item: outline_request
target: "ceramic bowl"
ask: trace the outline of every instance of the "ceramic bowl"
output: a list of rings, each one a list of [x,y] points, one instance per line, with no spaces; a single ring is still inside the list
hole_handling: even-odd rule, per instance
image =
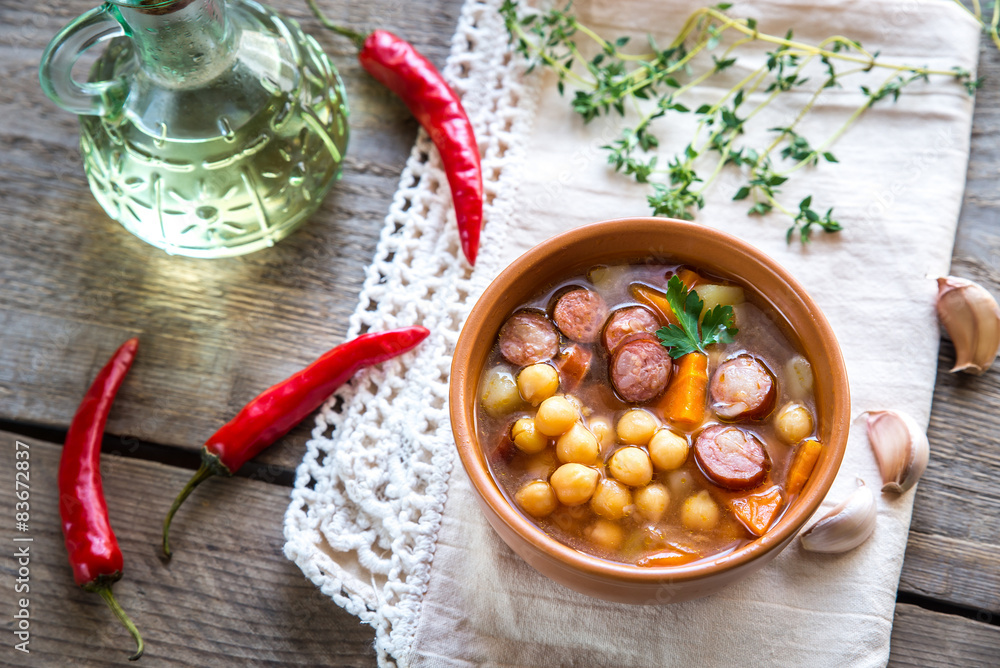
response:
[[[676,602],[709,595],[761,568],[787,546],[819,506],[834,481],[846,448],[850,416],[849,386],[841,351],[828,321],[801,285],[780,265],[755,247],[730,235],[695,223],[657,218],[630,218],[597,223],[577,228],[539,244],[514,261],[490,284],[474,307],[459,337],[453,360],[450,390],[450,415],[459,455],[487,519],[505,543],[539,572],[558,583],[588,595],[614,601],[641,604]],[[640,260],[653,257],[691,265],[749,286],[779,314],[778,323],[812,362],[819,437],[826,447],[805,488],[780,518],[763,536],[730,553],[682,566],[650,568],[609,561],[573,549],[542,532],[509,503],[491,475],[476,432],[476,401],[481,374],[502,324],[516,308],[546,287],[597,265]]]

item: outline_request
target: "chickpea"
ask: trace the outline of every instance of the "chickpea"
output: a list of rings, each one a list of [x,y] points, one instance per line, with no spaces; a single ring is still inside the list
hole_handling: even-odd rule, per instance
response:
[[[581,400],[575,396],[570,394],[562,395],[577,411],[585,417],[589,417],[593,411],[589,407],[585,406]]]
[[[689,471],[685,470],[676,470],[667,474],[667,484],[670,494],[674,498],[683,498],[688,496],[694,489],[694,482],[693,477]]]
[[[600,481],[594,494],[590,501],[590,508],[596,514],[607,519],[616,520],[625,517],[631,509],[632,495],[627,487],[612,479],[605,479]]]
[[[578,463],[567,463],[559,467],[550,478],[550,483],[559,501],[567,506],[576,506],[586,503],[593,495],[600,477],[598,471]]]
[[[719,522],[719,508],[707,490],[703,490],[686,499],[681,510],[681,520],[684,526],[691,530],[710,530]]]
[[[596,437],[581,423],[577,422],[565,433],[556,440],[556,450],[559,461],[565,463],[574,462],[587,465],[595,464],[600,453],[600,447]]]
[[[652,483],[636,491],[634,497],[636,511],[644,518],[652,522],[657,522],[662,519],[669,505],[670,499],[670,495],[667,489],[664,485],[657,483]]]
[[[621,526],[615,522],[604,519],[598,519],[595,523],[586,529],[586,535],[593,543],[608,550],[615,550],[620,547],[624,539],[624,532]]]
[[[589,426],[590,430],[595,436],[602,447],[608,444],[612,441],[613,435],[611,424],[605,417],[597,417],[589,420]]]
[[[782,440],[791,445],[796,445],[812,433],[814,425],[812,415],[805,406],[795,403],[788,403],[780,409],[775,419],[775,428],[778,435]]]
[[[527,454],[534,454],[540,452],[545,449],[548,444],[548,438],[538,431],[532,418],[526,417],[517,420],[511,428],[511,437],[516,447],[523,452]]]
[[[535,416],[535,425],[538,431],[547,436],[559,436],[569,430],[571,426],[578,421],[579,413],[576,407],[564,397],[558,396],[553,396],[542,401]]]
[[[561,530],[568,533],[578,534],[582,529],[582,522],[592,519],[592,513],[586,505],[580,505],[575,507],[559,506],[555,512],[550,516],[550,520]]]
[[[652,437],[648,444],[648,451],[654,465],[658,470],[670,471],[679,468],[687,459],[689,448],[686,438],[668,429],[664,428],[658,430]]]
[[[524,465],[524,472],[526,476],[539,479],[548,479],[551,474],[559,465],[554,450],[547,448],[546,449],[529,457]]]
[[[642,409],[635,409],[627,411],[619,420],[616,429],[618,439],[623,443],[642,446],[646,445],[656,431],[658,426],[656,418],[650,413]]]
[[[609,460],[608,467],[612,476],[624,484],[634,487],[644,486],[650,482],[653,472],[649,456],[645,451],[638,447],[631,446],[618,449]]]
[[[536,518],[541,518],[551,514],[559,505],[554,491],[548,482],[536,480],[526,484],[515,494],[515,499],[524,511]]]
[[[533,406],[537,406],[540,402],[554,395],[559,385],[559,376],[555,368],[545,363],[537,363],[526,367],[520,371],[516,380],[518,389],[522,398]]]

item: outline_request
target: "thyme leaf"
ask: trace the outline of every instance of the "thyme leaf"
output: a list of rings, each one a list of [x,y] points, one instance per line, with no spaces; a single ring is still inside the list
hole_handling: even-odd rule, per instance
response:
[[[652,188],[647,200],[654,215],[693,220],[697,211],[705,206],[705,193],[726,166],[740,171],[745,178],[732,199],[750,201],[747,215],[767,215],[777,210],[791,220],[786,240],[808,242],[815,229],[831,234],[843,229],[828,207],[822,216],[812,205],[812,195],[795,204],[783,204],[782,186],[796,171],[838,161],[830,147],[865,111],[878,102],[897,100],[907,87],[935,76],[952,78],[971,95],[982,83],[963,68],[944,70],[885,62],[853,39],[834,35],[814,44],[796,40],[791,29],[782,36],[761,32],[755,20],[728,15],[729,2],[696,9],[687,19],[676,38],[664,48],[650,35],[644,53],[626,52],[631,42],[626,36],[608,40],[580,22],[571,11],[573,3],[544,12],[521,6],[517,0],[504,0],[501,10],[513,49],[528,58],[528,68],[545,67],[556,73],[559,93],[568,96],[571,107],[586,123],[603,116],[626,116],[626,109],[636,109],[638,121],[624,124],[616,138],[602,147],[613,170]],[[831,135],[817,142],[804,137],[798,127],[825,91],[842,86],[852,77],[865,77],[859,88],[865,100]],[[808,95],[791,122],[769,129],[770,141],[766,146],[753,147],[740,144],[757,115],[776,100],[792,92]],[[694,90],[711,90],[702,85],[723,73],[730,78],[738,71],[744,46],[757,41],[769,45],[764,64],[748,59],[742,69],[749,73],[710,102],[695,106],[682,100]],[[683,113],[696,119],[696,129],[682,151],[670,156],[656,154],[661,145],[654,123]],[[1000,20],[1000,0],[995,0],[991,34],[1000,48],[996,27]],[[588,40],[597,47],[595,56],[586,57],[578,44]],[[875,86],[867,80],[882,71],[889,75]]]

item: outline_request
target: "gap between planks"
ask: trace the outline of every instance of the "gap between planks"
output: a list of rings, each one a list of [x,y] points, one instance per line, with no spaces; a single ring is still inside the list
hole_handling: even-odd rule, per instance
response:
[[[282,518],[288,502],[287,489],[246,479],[216,479],[205,482],[178,513],[171,534],[175,558],[167,565],[159,557],[160,528],[164,513],[190,472],[153,462],[121,457],[105,457],[101,467],[110,519],[125,557],[124,578],[113,586],[117,599],[142,632],[148,650],[141,663],[160,666],[333,665],[360,667],[374,665],[373,631],[327,598],[283,554]],[[31,552],[29,593],[31,620],[31,654],[23,657],[8,646],[0,655],[0,665],[55,665],[100,666],[123,660],[135,645],[100,599],[75,586],[61,535],[58,507],[57,475],[61,446],[7,432],[0,432],[5,470],[12,474],[16,439],[28,444],[30,478],[29,544]],[[13,485],[0,485],[0,506],[12,509],[15,499]],[[0,617],[12,620],[15,596],[0,596]],[[8,557],[0,561],[0,571],[13,579],[15,561]]]
[[[191,471],[197,470],[201,462],[200,451],[155,443],[131,437],[122,437],[105,433],[101,448],[102,454],[162,464]],[[295,470],[287,467],[252,460],[235,472],[233,477],[250,479],[289,488],[294,486]],[[0,432],[7,432],[20,437],[36,439],[58,445],[65,441],[67,429],[0,419]]]
[[[252,589],[277,577],[292,582],[297,593],[310,598],[309,620],[322,613],[351,629],[356,620],[331,603],[302,578],[298,571],[281,557],[280,517],[285,498],[247,480],[209,482],[199,490],[202,498],[192,498],[175,524],[176,561],[165,568],[154,555],[159,526],[140,517],[166,507],[173,492],[185,481],[188,472],[135,456],[106,458],[103,463],[109,505],[126,557],[126,579],[116,588],[136,617],[177,616],[186,623],[179,628],[177,620],[147,635],[157,651],[186,654],[188,641],[171,635],[196,629],[200,640],[191,647],[201,652],[228,651],[237,640],[226,637],[234,627],[253,629],[258,651],[294,663],[303,658],[288,644],[300,610],[296,602],[289,611],[251,594],[232,603],[219,603],[231,587]],[[33,502],[33,530],[44,553],[38,571],[46,576],[44,605],[53,600],[69,599],[67,605],[40,613],[40,623],[63,628],[57,633],[46,632],[39,637],[58,656],[75,658],[82,666],[127,646],[128,639],[97,601],[73,586],[62,549],[54,500],[49,494]],[[1000,615],[901,590],[897,595],[891,665],[913,665],[913,660],[932,662],[917,665],[977,665],[1000,644]],[[60,446],[35,436],[0,431],[6,441],[22,439],[33,447],[33,489],[54,488]],[[332,632],[352,665],[372,665],[370,631],[363,627],[347,632],[338,627]],[[923,626],[967,638],[960,645],[940,645],[922,630]],[[247,529],[265,534],[271,549],[242,539]],[[267,506],[273,522],[261,522],[261,506]],[[158,596],[166,598],[167,607],[155,603]],[[198,594],[203,591],[211,603],[202,602]],[[915,645],[934,643],[933,651]],[[224,583],[233,577],[244,582]],[[4,489],[0,496],[13,494]]]

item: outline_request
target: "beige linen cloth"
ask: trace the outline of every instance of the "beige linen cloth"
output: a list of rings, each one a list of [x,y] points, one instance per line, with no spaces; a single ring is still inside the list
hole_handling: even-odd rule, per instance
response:
[[[442,443],[451,450],[451,473],[442,479],[443,513],[435,514],[428,558],[394,624],[408,632],[390,642],[380,630],[380,661],[415,666],[825,666],[876,666],[887,661],[897,585],[906,542],[914,493],[879,497],[877,529],[863,546],[840,556],[805,553],[796,541],[761,571],[707,599],[662,606],[629,606],[592,599],[555,584],[535,572],[501,542],[483,518],[451,443]],[[875,106],[831,148],[840,162],[801,170],[783,188],[782,201],[793,207],[809,193],[817,210],[831,206],[846,229],[837,235],[814,234],[811,245],[785,244],[783,216],[746,217],[747,202],[730,201],[746,177],[728,169],[711,189],[697,221],[751,241],[790,270],[823,308],[840,341],[851,381],[853,415],[887,407],[907,412],[926,426],[934,385],[939,332],[934,310],[935,276],[947,274],[966,173],[973,102],[958,83],[939,77],[907,88],[896,103],[884,101]],[[484,145],[509,144],[504,176],[515,180],[487,209],[483,260],[471,276],[468,306],[496,272],[536,242],[573,227],[603,219],[647,214],[646,188],[610,171],[599,147],[615,136],[618,121],[583,124],[558,94],[551,73],[530,74],[517,94],[525,114],[512,127],[477,127]],[[850,36],[888,61],[976,69],[978,27],[956,7],[945,1],[900,3],[893,0],[783,2],[776,0],[735,4],[729,14],[757,18],[761,29],[778,35],[793,27],[797,38],[814,43],[834,33]],[[323,526],[323,518],[300,499],[290,510],[289,525],[318,515],[308,531],[287,530],[289,555],[339,603],[380,628],[379,595],[350,595],[351,578],[329,575],[341,569],[355,574],[358,588],[366,575]],[[604,36],[655,34],[666,45],[695,5],[684,2],[645,0],[577,0],[573,11]],[[815,144],[826,138],[864,100],[857,85],[879,86],[887,73],[878,73],[864,82],[852,79],[823,95],[800,131]],[[854,425],[841,471],[821,513],[850,493],[859,477],[877,489],[880,478],[861,423]],[[481,49],[500,48],[503,27],[486,1],[475,25]],[[758,128],[786,125],[807,97],[803,92],[769,107]],[[686,127],[661,124],[657,130],[665,151],[677,151],[690,137]],[[740,68],[765,57],[762,49],[741,60]],[[749,135],[741,144],[764,146],[763,135]],[[450,321],[448,339],[452,344],[462,322]],[[310,467],[337,466],[330,455]],[[304,536],[322,546],[310,552],[302,543]],[[419,282],[420,253],[410,260]],[[478,103],[466,87],[466,103],[475,110]],[[489,110],[471,115],[481,122]],[[336,454],[336,436],[327,449]],[[452,62],[448,73],[463,71]]]

